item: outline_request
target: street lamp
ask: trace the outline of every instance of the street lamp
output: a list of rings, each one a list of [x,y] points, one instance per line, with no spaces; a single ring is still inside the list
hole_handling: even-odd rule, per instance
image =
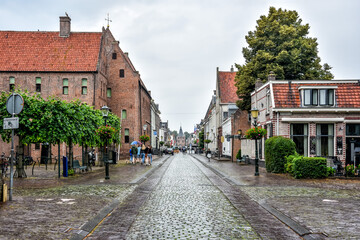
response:
[[[144,136],[147,129],[147,124],[144,124],[143,126]]]
[[[107,139],[106,137],[105,146],[104,162],[105,164],[105,179],[110,179],[109,174],[109,164],[108,160],[107,145]],[[101,110],[102,114],[105,121],[105,126],[107,125],[106,122],[108,117],[109,109],[106,105],[101,108]]]
[[[255,138],[255,176],[259,176],[259,166],[258,151],[257,138]],[[254,123],[253,124],[256,129],[257,127],[257,121],[259,110],[255,108],[251,110],[251,114],[254,120]]]
[[[242,130],[240,129],[237,131],[238,135],[238,139],[241,140],[242,132]]]

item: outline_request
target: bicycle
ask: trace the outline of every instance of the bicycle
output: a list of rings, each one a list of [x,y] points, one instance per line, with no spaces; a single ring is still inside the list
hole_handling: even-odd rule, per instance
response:
[[[8,169],[9,163],[9,157],[6,157],[4,152],[2,152],[2,154],[0,156],[1,173],[1,175],[2,179],[6,177],[6,173]]]

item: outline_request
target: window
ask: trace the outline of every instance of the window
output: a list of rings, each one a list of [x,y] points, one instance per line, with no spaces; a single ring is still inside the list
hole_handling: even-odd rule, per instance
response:
[[[41,92],[41,77],[36,77],[36,92]]]
[[[13,91],[15,88],[15,77],[10,77],[9,80],[9,91]]]
[[[125,129],[125,135],[124,133],[125,137],[125,143],[129,143],[130,142],[129,139],[129,129]]]
[[[228,118],[228,112],[223,112],[223,116],[224,120]]]
[[[40,150],[40,143],[35,143],[35,150]]]
[[[303,100],[304,106],[319,106],[317,105],[324,106],[332,106],[334,105],[335,95],[334,89],[305,89],[303,94],[304,102]]]
[[[82,95],[86,95],[87,93],[87,79],[83,78],[82,81]]]
[[[317,124],[316,127],[316,155],[319,156],[333,156],[334,154],[334,125],[332,124]]]
[[[109,99],[112,95],[111,88],[107,88],[107,96]]]
[[[122,119],[126,119],[127,117],[127,111],[126,110],[122,110]]]
[[[291,124],[291,130],[290,128],[291,134],[291,139],[295,142],[296,146],[296,151],[301,155],[308,156],[308,125],[306,124]]]
[[[330,106],[334,105],[334,90],[332,89],[321,89],[320,92],[320,97],[319,95],[320,102],[319,100],[320,104],[321,105],[332,105]]]
[[[117,53],[113,52],[115,53],[112,53],[112,59],[117,59]]]
[[[308,90],[304,90],[304,104],[305,106],[314,105],[318,105],[318,90],[316,89],[306,89]]]
[[[124,78],[125,76],[125,74],[124,69],[120,69],[120,73],[118,74],[120,74],[120,78]]]
[[[360,124],[346,124],[346,135],[349,136],[360,136]]]
[[[64,95],[68,95],[68,79],[64,78],[66,79],[63,79],[63,93]]]

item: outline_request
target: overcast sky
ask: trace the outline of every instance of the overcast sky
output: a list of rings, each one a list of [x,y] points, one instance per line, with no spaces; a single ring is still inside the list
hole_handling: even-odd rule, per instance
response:
[[[217,66],[222,71],[228,71],[234,63],[244,64],[242,48],[247,46],[245,39],[248,31],[255,31],[256,21],[263,15],[267,15],[270,6],[297,11],[304,24],[310,23],[310,36],[318,38],[319,54],[323,62],[333,67],[332,72],[336,79],[359,79],[360,53],[360,1],[356,0],[210,0],[59,0],[0,0],[0,30],[35,31],[59,31],[59,16],[63,16],[66,11],[71,18],[71,31],[100,32],[103,26],[107,25],[105,19],[109,13],[111,21],[110,28],[116,39],[120,41],[120,46],[124,52],[129,52],[129,56],[156,102],[160,107],[162,121],[169,121],[170,129],[178,131],[181,123],[184,131],[192,132],[195,125],[205,116],[215,86]]]

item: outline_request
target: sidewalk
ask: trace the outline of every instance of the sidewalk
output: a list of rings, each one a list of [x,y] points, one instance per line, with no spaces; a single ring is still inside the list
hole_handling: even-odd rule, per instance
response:
[[[360,239],[360,225],[357,223],[360,218],[360,210],[359,206],[360,194],[360,180],[348,179],[304,179],[298,180],[284,174],[275,174],[267,173],[265,169],[261,167],[259,168],[260,176],[254,176],[255,166],[235,163],[228,161],[218,161],[213,159],[209,160],[201,155],[192,154],[196,158],[206,166],[218,173],[222,178],[238,188],[238,190],[247,194],[252,200],[256,201],[263,206],[269,206],[279,212],[315,233],[322,233],[330,239]]]
[[[153,158],[153,162],[152,166],[136,165],[125,164],[125,160],[121,160],[117,165],[110,165],[110,180],[105,180],[105,171],[104,167],[94,167],[93,171],[81,173],[67,178],[62,177],[58,180],[58,169],[54,170],[53,165],[48,165],[48,170],[45,170],[45,165],[36,165],[34,171],[34,176],[31,176],[31,168],[26,168],[27,178],[14,178],[13,201],[4,203],[0,203],[0,239],[68,239],[76,229],[80,229],[81,225],[89,219],[95,216],[99,210],[103,208],[116,199],[120,202],[133,192],[137,185],[135,181],[140,181],[150,172],[163,162],[164,158]]]

